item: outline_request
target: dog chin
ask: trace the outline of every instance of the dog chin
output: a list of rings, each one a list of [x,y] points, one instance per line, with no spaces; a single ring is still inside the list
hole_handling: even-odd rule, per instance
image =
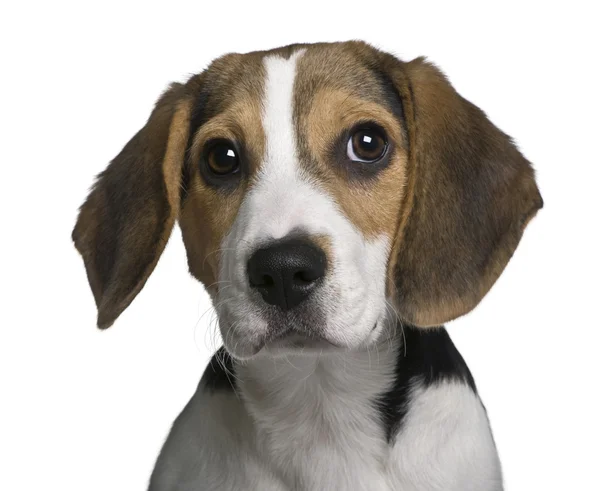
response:
[[[345,350],[350,348],[334,343],[326,338],[321,336],[309,336],[301,333],[293,332],[289,332],[266,342],[259,354],[276,357],[291,355],[310,355],[319,354],[325,352]]]
[[[270,356],[274,357],[285,356],[292,354],[306,355],[317,354],[327,351],[349,349],[346,347],[337,345],[321,336],[307,335],[287,329],[284,333],[267,335],[258,340],[244,339],[230,339],[225,344],[227,349],[233,357],[242,360],[246,360],[258,356]]]
[[[310,337],[299,334],[291,334],[271,341],[267,341],[256,345],[249,344],[245,346],[239,343],[235,346],[227,347],[232,356],[241,360],[247,360],[256,357],[261,357],[266,356],[275,358],[284,357],[291,355],[304,356],[312,356],[324,353],[347,351],[353,347],[336,345],[324,338],[318,338]]]

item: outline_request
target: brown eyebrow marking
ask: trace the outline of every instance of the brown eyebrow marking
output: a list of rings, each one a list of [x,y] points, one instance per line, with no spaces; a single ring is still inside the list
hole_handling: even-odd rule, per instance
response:
[[[407,177],[408,155],[408,142],[403,122],[403,110],[399,96],[389,93],[389,87],[383,86],[380,76],[362,62],[361,45],[331,45],[310,47],[298,63],[295,87],[295,101],[294,116],[300,165],[316,179],[317,184],[334,199],[346,217],[368,238],[386,235],[391,238],[395,235]],[[359,122],[373,122],[384,129],[390,143],[389,163],[373,179],[350,182],[338,162],[333,162],[330,150],[333,142]]]
[[[186,246],[190,272],[211,290],[215,290],[221,253],[220,249],[222,240],[231,228],[250,183],[249,177],[257,171],[263,158],[266,142],[261,117],[264,88],[264,72],[261,53],[253,53],[245,55],[231,54],[215,60],[197,81],[199,88],[190,123],[192,131],[188,143],[186,165],[187,181],[182,182],[187,194],[179,216]],[[198,165],[203,145],[211,138],[227,138],[243,145],[247,171],[239,186],[225,193],[207,184],[199,173]]]
[[[229,107],[221,113],[206,122],[194,135],[191,143],[189,155],[192,161],[197,161],[201,152],[203,145],[209,140],[217,138],[225,138],[242,144],[248,154],[249,175],[253,174],[258,168],[265,152],[266,138],[262,125],[261,116],[261,100],[257,97],[240,97],[231,103]]]

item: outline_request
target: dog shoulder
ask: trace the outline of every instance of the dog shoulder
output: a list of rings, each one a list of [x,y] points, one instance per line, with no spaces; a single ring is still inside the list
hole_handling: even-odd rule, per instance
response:
[[[196,491],[220,489],[243,489],[250,483],[255,483],[263,489],[279,490],[277,479],[267,475],[254,458],[255,453],[247,436],[252,434],[250,423],[237,391],[233,363],[224,350],[220,349],[215,354],[207,367],[193,396],[173,424],[159,455],[150,480],[149,491],[192,490]]]
[[[417,384],[412,388],[410,400],[403,424],[395,439],[390,457],[394,465],[393,480],[399,489],[459,491],[499,491],[503,489],[500,464],[485,408],[476,393],[466,383],[456,380],[444,380],[431,385]]]
[[[486,411],[478,395],[476,385],[467,365],[444,328],[421,329],[405,326],[403,332],[404,344],[399,348],[394,381],[390,389],[377,401],[387,439],[392,448],[389,456],[394,488],[413,490],[481,490],[498,491],[502,489],[501,471],[496,449]]]

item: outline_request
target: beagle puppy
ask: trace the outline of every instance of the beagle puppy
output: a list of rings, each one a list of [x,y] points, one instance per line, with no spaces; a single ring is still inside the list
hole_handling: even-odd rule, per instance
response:
[[[360,41],[328,44],[293,45],[269,51],[225,55],[183,84],[175,83],[161,96],[147,122],[99,176],[80,212],[72,237],[83,258],[98,310],[98,328],[109,328],[140,291],[156,265],[176,222],[181,228],[191,274],[205,285],[215,305],[224,346],[215,353],[192,398],[172,426],[150,480],[151,491],[188,490],[318,490],[489,491],[502,489],[501,469],[486,413],[469,370],[442,325],[472,310],[493,285],[516,249],[526,225],[543,203],[530,165],[507,136],[488,120],[483,112],[457,93],[439,69],[421,57],[405,63]]]

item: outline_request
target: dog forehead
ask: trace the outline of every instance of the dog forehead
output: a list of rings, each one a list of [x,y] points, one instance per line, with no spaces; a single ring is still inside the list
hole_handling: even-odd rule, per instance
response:
[[[294,104],[299,108],[311,101],[316,93],[323,89],[349,92],[365,100],[380,101],[385,94],[385,81],[378,68],[379,52],[365,43],[352,41],[339,43],[296,44],[265,51],[257,51],[243,54],[233,53],[225,55],[213,61],[205,72],[197,104],[204,114],[206,120],[224,111],[237,100],[253,97],[265,98],[264,89],[267,75],[266,64],[270,59],[294,60]]]
[[[337,44],[315,45],[307,49],[297,63],[295,89],[295,102],[300,107],[304,101],[308,102],[314,95],[323,90],[342,91],[351,94],[355,97],[370,101],[380,101],[383,94],[382,74],[379,70],[378,53],[371,47],[358,43],[335,43]]]

